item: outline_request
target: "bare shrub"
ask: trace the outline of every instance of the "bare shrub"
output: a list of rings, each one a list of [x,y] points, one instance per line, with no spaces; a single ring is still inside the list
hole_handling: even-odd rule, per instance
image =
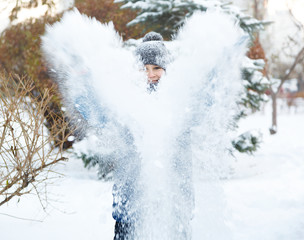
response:
[[[6,203],[15,197],[30,193],[36,193],[43,207],[44,205],[41,196],[46,193],[45,186],[53,175],[52,170],[55,165],[60,162],[67,159],[63,156],[63,144],[69,136],[65,134],[69,124],[61,118],[50,111],[49,105],[53,97],[52,90],[46,88],[42,94],[36,91],[33,81],[13,75],[8,75],[2,72],[0,75],[0,206]],[[49,130],[45,125],[46,119],[51,118],[56,124]]]

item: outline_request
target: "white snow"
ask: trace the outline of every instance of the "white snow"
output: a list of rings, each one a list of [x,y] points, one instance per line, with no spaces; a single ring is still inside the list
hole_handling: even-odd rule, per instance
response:
[[[224,182],[224,186],[227,197],[228,205],[231,212],[231,222],[233,225],[234,239],[244,239],[248,240],[265,239],[273,240],[282,239],[304,239],[304,223],[303,219],[304,209],[304,192],[303,188],[304,180],[304,164],[303,160],[304,150],[304,143],[301,136],[304,132],[304,127],[303,123],[304,119],[303,108],[301,113],[293,114],[295,113],[287,114],[287,109],[281,104],[279,107],[280,114],[278,118],[278,133],[274,136],[269,136],[268,129],[271,119],[271,109],[267,107],[265,115],[260,113],[250,117],[243,122],[242,126],[244,127],[249,125],[261,129],[264,133],[264,142],[261,149],[254,156],[238,155],[233,179]],[[303,107],[303,101],[301,101]]]
[[[118,176],[119,181],[125,182],[126,177],[134,178],[134,168],[137,168],[137,153],[141,158],[141,172],[138,187],[143,197],[136,198],[144,212],[144,219],[141,223],[143,230],[138,229],[139,239],[151,239],[145,235],[158,236],[153,239],[177,239],[171,236],[178,235],[178,221],[184,228],[190,219],[190,211],[185,210],[190,207],[191,194],[184,192],[183,187],[176,187],[187,183],[191,171],[182,169],[191,169],[190,161],[183,161],[184,164],[170,164],[177,160],[175,156],[180,156],[178,145],[185,149],[190,142],[198,151],[205,148],[204,155],[197,154],[192,163],[197,165],[197,173],[202,168],[211,170],[208,172],[220,172],[225,165],[221,160],[226,158],[226,150],[230,144],[225,125],[233,118],[237,93],[241,90],[239,67],[245,53],[245,39],[242,32],[228,16],[218,13],[197,13],[189,19],[177,38],[179,55],[168,68],[155,94],[147,94],[145,76],[139,71],[133,54],[122,48],[122,43],[112,24],[104,25],[93,19],[81,15],[75,10],[65,14],[61,22],[47,29],[47,33],[43,38],[43,50],[57,72],[66,71],[68,78],[59,82],[66,100],[67,111],[73,103],[85,105],[78,111],[89,110],[83,117],[88,117],[89,124],[99,127],[103,135],[99,145],[106,148],[114,148],[111,154],[115,154],[116,163],[123,165],[126,170]],[[187,140],[187,130],[194,125],[195,138]],[[155,164],[154,159],[160,159],[163,167],[159,168],[159,164]],[[132,141],[124,128],[126,126],[132,135]],[[205,211],[195,214],[206,218]],[[222,215],[222,210],[216,207],[217,214]],[[81,104],[81,98],[85,96],[85,102]],[[188,227],[182,233],[189,234]],[[100,114],[107,118],[106,124]],[[217,191],[208,192],[217,196]],[[132,151],[133,141],[136,153]],[[209,211],[209,215],[214,216],[213,211]],[[185,115],[185,109],[191,110]],[[181,197],[181,193],[185,195],[185,200]],[[175,205],[171,203],[174,196]],[[211,27],[209,22],[215,22]],[[200,28],[205,31],[196,31]],[[192,175],[200,176],[200,173]],[[182,140],[177,139],[180,135]]]
[[[21,9],[16,20],[13,21],[13,24],[17,24],[26,20],[30,18],[38,18],[44,15],[48,9],[48,7],[47,6],[42,4],[41,1],[37,1],[39,2],[38,6],[33,8],[27,9],[25,8]],[[8,27],[10,23],[9,18],[9,16],[12,10],[16,5],[17,1],[5,0],[0,0],[0,33]],[[74,0],[54,0],[55,7],[53,9],[53,13],[55,14],[65,10],[69,8],[74,5]],[[21,5],[20,2],[19,5]],[[22,1],[25,2],[27,1]]]
[[[106,182],[98,181],[95,172],[84,169],[81,160],[77,159],[71,159],[68,163],[59,167],[58,171],[64,174],[64,178],[52,180],[54,183],[48,189],[49,206],[44,212],[36,196],[23,196],[17,204],[17,199],[13,200],[7,205],[1,207],[0,212],[1,239],[5,240],[30,239],[55,239],[59,240],[64,239],[88,239],[92,240],[97,239],[112,239],[114,228],[114,221],[111,216],[111,210],[112,198],[111,194],[112,182]],[[8,214],[16,217],[30,219],[26,220],[17,219],[4,214]]]
[[[302,136],[304,132],[304,102],[300,101],[302,107],[296,111],[288,111],[283,103],[279,106],[278,131],[276,135],[269,135],[268,130],[271,120],[270,102],[265,108],[263,113],[257,113],[241,121],[240,132],[249,127],[262,131],[264,135],[264,141],[260,150],[253,155],[237,154],[236,161],[232,164],[233,174],[231,178],[222,182],[230,215],[228,223],[232,230],[234,240],[274,240],[283,239],[302,240],[304,236],[304,164],[303,160],[304,152],[304,144]],[[97,181],[95,171],[83,169],[81,160],[72,159],[64,165],[57,169],[66,176],[62,179],[55,180],[53,185],[49,187],[49,205],[44,213],[35,196],[23,196],[18,204],[16,199],[1,207],[0,212],[1,239],[10,240],[24,239],[39,240],[58,239],[88,240],[113,239],[114,221],[111,217],[111,209],[112,199],[111,192],[112,182]],[[2,214],[7,214],[17,217],[43,221],[38,222],[13,218]]]
[[[290,79],[286,81],[285,81],[282,87],[284,89],[282,90],[290,93],[293,92],[297,92],[298,90],[298,80],[296,79]]]

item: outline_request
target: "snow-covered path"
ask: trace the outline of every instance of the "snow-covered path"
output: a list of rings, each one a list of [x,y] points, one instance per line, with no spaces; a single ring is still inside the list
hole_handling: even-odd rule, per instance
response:
[[[231,217],[228,222],[233,232],[235,240],[304,240],[304,143],[303,139],[304,129],[304,113],[290,114],[281,114],[278,119],[279,129],[278,135],[270,136],[268,130],[270,120],[269,108],[266,115],[259,113],[249,117],[242,122],[240,129],[260,128],[264,135],[264,142],[260,150],[253,156],[243,154],[237,155],[237,160],[234,164],[234,174],[231,179],[223,181],[223,185],[227,199],[227,203]],[[67,176],[57,181],[49,190],[50,204],[45,213],[41,208],[37,198],[33,196],[22,197],[19,203],[12,201],[7,205],[0,207],[0,240],[15,240],[20,239],[43,240],[64,240],[69,239],[78,240],[89,239],[87,240],[113,239],[114,222],[111,217],[111,206],[112,198],[111,193],[112,183],[97,181],[94,171],[88,171],[82,167],[80,160],[73,159],[60,169]],[[43,221],[39,222],[13,218],[2,214],[9,214],[17,217]]]

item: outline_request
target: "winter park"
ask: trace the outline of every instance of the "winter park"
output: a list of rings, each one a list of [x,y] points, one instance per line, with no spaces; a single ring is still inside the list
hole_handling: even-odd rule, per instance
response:
[[[0,240],[32,239],[124,240],[304,240],[304,234],[304,100],[304,0],[296,0],[99,0],[0,0]]]

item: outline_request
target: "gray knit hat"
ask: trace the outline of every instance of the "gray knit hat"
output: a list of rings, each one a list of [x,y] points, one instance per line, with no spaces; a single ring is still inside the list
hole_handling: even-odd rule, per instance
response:
[[[168,63],[168,51],[165,46],[163,42],[163,38],[159,33],[153,32],[149,32],[144,36],[143,41],[143,42],[139,44],[136,50],[136,54],[138,55],[141,62],[145,65],[150,64],[159,66],[165,70]]]

